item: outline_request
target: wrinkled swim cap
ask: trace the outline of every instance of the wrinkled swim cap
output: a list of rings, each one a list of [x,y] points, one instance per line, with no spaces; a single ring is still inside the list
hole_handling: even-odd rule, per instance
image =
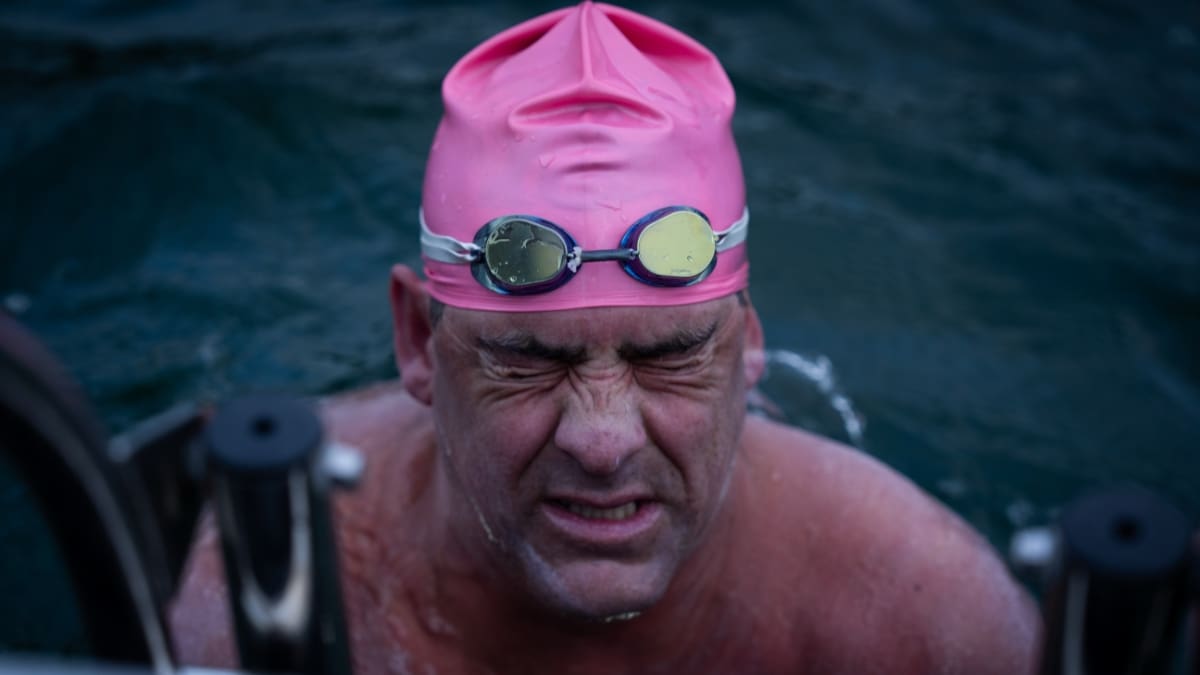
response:
[[[443,82],[444,114],[430,151],[423,191],[423,216],[430,231],[470,243],[483,224],[504,215],[532,215],[554,222],[572,235],[584,250],[617,248],[628,227],[648,213],[669,205],[691,206],[707,215],[715,231],[725,230],[742,216],[746,205],[741,166],[730,125],[735,103],[733,87],[714,55],[697,42],[666,25],[633,12],[605,4],[585,2],[577,6],[548,13],[500,33],[472,50],[453,67]],[[469,265],[424,259],[430,295],[450,306],[497,311],[535,311],[602,306],[655,306],[687,304],[722,297],[748,286],[748,262],[743,244],[719,253],[713,274],[690,287],[654,288],[629,277],[617,262],[587,262],[567,284],[547,293],[518,296],[496,294],[474,280]]]

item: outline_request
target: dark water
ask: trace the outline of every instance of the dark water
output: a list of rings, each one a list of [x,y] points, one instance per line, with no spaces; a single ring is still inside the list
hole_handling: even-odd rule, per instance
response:
[[[736,122],[753,214],[753,292],[772,348],[782,351],[765,386],[789,416],[840,438],[854,436],[847,420],[862,422],[861,446],[909,475],[1000,544],[1019,525],[1040,521],[1082,488],[1130,480],[1149,485],[1200,517],[1200,5],[1193,2],[971,3],[856,0],[808,5],[651,2],[630,5],[691,33],[720,55],[740,95]],[[477,3],[161,2],[94,0],[73,2],[10,2],[0,12],[0,298],[40,333],[78,375],[113,430],[179,401],[266,387],[325,394],[392,376],[385,280],[391,263],[417,261],[415,217],[425,154],[440,111],[438,81],[454,60],[480,39],[554,4]],[[14,556],[15,540],[6,534],[3,556]]]

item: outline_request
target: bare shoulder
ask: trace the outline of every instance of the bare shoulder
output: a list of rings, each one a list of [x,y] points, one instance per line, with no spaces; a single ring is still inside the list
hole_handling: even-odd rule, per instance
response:
[[[372,455],[389,447],[399,434],[409,435],[423,428],[432,428],[432,419],[429,409],[409,396],[398,380],[392,380],[337,394],[321,401],[321,416],[329,437],[354,445]]]
[[[882,535],[927,533],[941,535],[947,544],[987,548],[986,542],[958,517],[899,473],[862,451],[799,429],[758,417],[749,417],[744,435],[745,457],[753,475],[766,477],[773,488],[783,482],[778,497],[805,506],[805,513],[819,513],[844,539],[849,533],[845,527],[852,524],[874,539]]]
[[[788,561],[793,573],[778,575],[792,585],[805,622],[813,627],[813,644],[826,645],[820,660],[828,664],[827,672],[850,672],[851,663],[862,673],[882,666],[889,673],[1021,673],[1030,671],[1039,624],[1034,603],[1013,580],[988,543],[960,518],[901,475],[862,452],[800,430],[757,418],[748,418],[744,438],[746,477],[754,486],[755,518],[770,524],[775,559]]]
[[[428,487],[435,442],[433,421],[429,408],[412,399],[397,381],[391,381],[340,394],[322,401],[321,414],[329,438],[352,446],[362,454],[366,462],[365,477],[353,492],[338,497],[336,504],[343,563],[366,563],[362,558],[368,555],[380,532],[390,532],[390,538],[403,538],[400,507],[407,506]]]

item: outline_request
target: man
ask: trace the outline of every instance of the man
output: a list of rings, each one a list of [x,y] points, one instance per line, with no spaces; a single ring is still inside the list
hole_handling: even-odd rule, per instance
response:
[[[451,69],[443,88],[446,110],[428,161],[421,222],[426,283],[404,265],[394,268],[391,288],[399,382],[333,400],[324,410],[334,435],[368,452],[367,482],[339,508],[344,591],[356,666],[363,673],[842,673],[1010,675],[1030,671],[1037,621],[1032,606],[977,535],[905,480],[860,453],[745,413],[745,397],[763,370],[762,330],[747,293],[746,208],[741,167],[730,129],[734,93],[719,63],[705,48],[662,24],[616,7],[587,3],[530,20],[482,44]],[[212,541],[200,546],[175,618],[176,638],[186,659],[218,663],[232,659]]]

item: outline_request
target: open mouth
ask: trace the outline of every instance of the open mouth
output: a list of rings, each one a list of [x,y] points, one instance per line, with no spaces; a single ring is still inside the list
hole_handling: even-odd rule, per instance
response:
[[[654,500],[625,497],[606,502],[590,501],[586,502],[560,498],[545,500],[543,512],[558,535],[594,551],[601,550],[611,553],[649,544],[657,532],[664,524],[665,514],[662,505]]]
[[[598,508],[564,500],[554,500],[555,504],[576,515],[589,520],[617,521],[628,519],[635,515],[639,507],[639,502],[632,501],[610,508]]]

